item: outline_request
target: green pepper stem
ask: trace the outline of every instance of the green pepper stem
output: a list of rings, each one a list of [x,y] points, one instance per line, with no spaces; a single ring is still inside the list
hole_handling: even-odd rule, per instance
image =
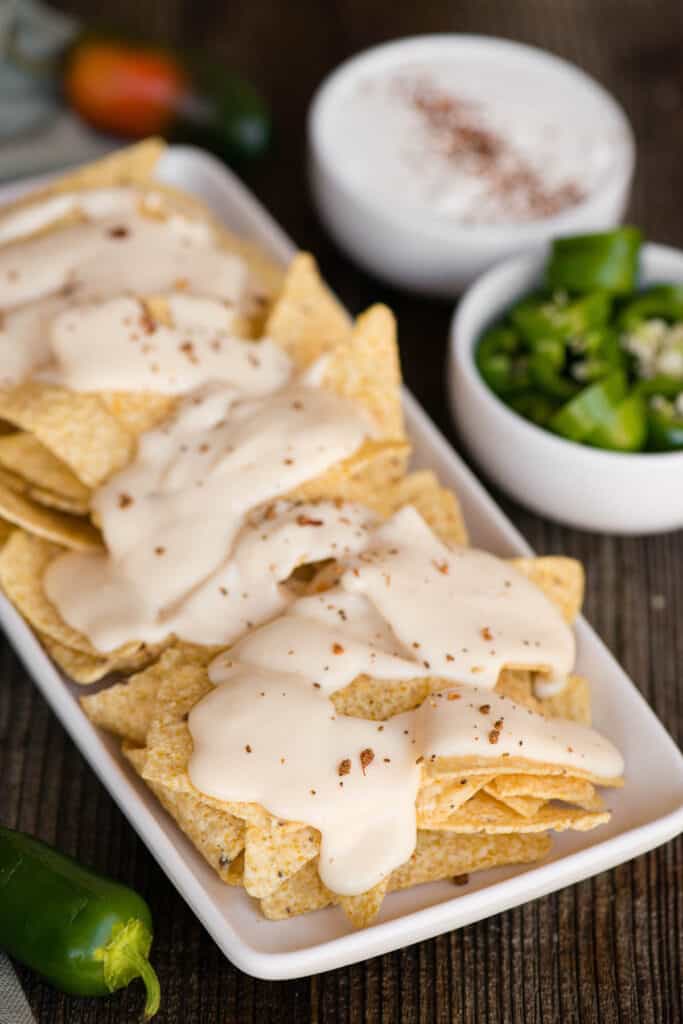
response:
[[[148,1020],[157,1013],[160,1005],[160,985],[156,974],[148,959],[152,941],[152,935],[140,919],[133,918],[124,924],[113,925],[110,941],[103,947],[94,951],[94,958],[102,962],[105,982],[110,992],[128,985],[134,978],[141,977],[146,989],[146,1000],[143,1019]]]

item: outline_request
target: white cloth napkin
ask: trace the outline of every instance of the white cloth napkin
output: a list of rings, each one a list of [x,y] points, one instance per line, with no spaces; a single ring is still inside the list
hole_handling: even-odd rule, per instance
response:
[[[9,959],[4,953],[0,952],[0,1024],[35,1024],[35,1019],[28,1002],[24,994],[15,971]]]

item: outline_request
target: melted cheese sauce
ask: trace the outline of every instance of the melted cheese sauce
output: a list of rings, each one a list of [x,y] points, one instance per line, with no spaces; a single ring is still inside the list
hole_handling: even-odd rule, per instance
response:
[[[535,585],[504,562],[487,553],[464,547],[451,549],[441,543],[413,508],[405,508],[374,534],[372,542],[345,573],[340,585],[352,593],[364,594],[387,621],[398,638],[434,676],[493,688],[503,667],[536,668],[549,673],[551,680],[563,681],[573,666],[575,655],[574,637],[558,610]]]
[[[504,697],[478,687],[460,686],[429,697],[420,708],[422,752],[426,760],[451,757],[522,757],[531,761],[559,765],[569,770],[589,772],[603,779],[614,779],[622,774],[624,765],[621,755],[611,742],[591,728],[570,720],[546,718]]]
[[[246,392],[274,390],[286,381],[290,373],[289,361],[283,352],[266,339],[257,345],[230,335],[235,312],[220,301],[191,296],[163,295],[163,299],[174,321],[172,326],[154,322],[140,301],[132,297],[121,297],[102,302],[72,306],[53,317],[49,330],[53,364],[38,375],[43,379],[76,391],[150,391],[169,394],[182,394],[211,382],[227,382]],[[268,351],[267,374],[261,373],[262,349]]]
[[[414,849],[416,833],[415,799],[424,761],[444,757],[487,757],[516,756],[590,772],[608,779],[620,776],[624,761],[611,743],[592,730],[573,722],[547,719],[491,692],[501,667],[514,660],[527,665],[543,664],[556,674],[571,668],[572,634],[548,600],[512,568],[480,551],[444,549],[415,510],[409,507],[367,535],[364,550],[339,559],[350,566],[333,589],[292,602],[286,613],[247,635],[212,663],[209,676],[217,688],[193,709],[188,722],[194,745],[188,773],[200,791],[227,801],[256,801],[276,816],[314,826],[323,835],[319,867],[322,880],[334,893],[363,893],[408,859]],[[420,708],[380,723],[337,714],[329,695],[362,675],[390,681],[437,674],[455,682],[447,691],[428,697]],[[442,644],[447,633],[480,657],[483,667],[477,686],[471,685],[471,658],[445,659]],[[497,653],[481,645],[481,631],[495,628]],[[524,642],[531,620],[536,641],[529,649]],[[415,586],[435,587],[428,598]],[[465,595],[475,594],[471,613]]]
[[[255,344],[232,335],[234,315],[248,288],[246,266],[240,258],[220,246],[212,225],[165,210],[164,196],[120,187],[71,193],[42,200],[0,219],[0,305],[6,312],[0,337],[0,382],[17,382],[27,375],[76,391],[148,391],[176,395],[182,399],[173,417],[140,438],[134,462],[97,491],[92,504],[106,544],[106,553],[66,554],[49,567],[44,588],[67,622],[87,635],[98,650],[109,651],[131,639],[155,643],[172,634],[201,644],[229,643],[250,627],[285,609],[292,595],[282,584],[299,564],[362,549],[368,512],[350,509],[348,524],[332,523],[333,510],[279,508],[274,522],[263,523],[269,504],[351,455],[374,430],[368,418],[349,401],[321,390],[322,364],[297,380],[289,356],[266,338]],[[163,302],[163,322],[152,316],[141,294]],[[249,517],[258,524],[258,534],[249,532]]]
[[[221,665],[243,660],[265,669],[303,674],[316,681],[326,693],[339,689],[364,672],[378,679],[410,679],[430,676],[494,689],[503,668],[512,666],[545,672],[544,678],[563,684],[574,663],[574,635],[556,608],[544,594],[511,566],[483,551],[466,548],[446,549],[412,506],[400,510],[386,523],[360,535],[357,549],[336,550],[335,557],[345,569],[337,585],[318,595],[298,599],[283,616],[244,638],[215,664],[218,672]],[[345,505],[337,520],[343,522],[347,515]]]
[[[350,402],[331,393],[294,383],[265,397],[239,397],[232,388],[214,386],[185,400],[174,418],[141,438],[136,459],[97,492],[93,502],[106,543],[106,554],[68,552],[50,564],[43,581],[46,593],[68,623],[86,634],[98,650],[109,651],[132,638],[152,643],[174,634],[189,641],[208,644],[229,643],[246,629],[283,609],[287,596],[279,585],[299,563],[333,557],[338,550],[359,550],[365,540],[366,509],[349,512],[349,528],[339,522],[336,508],[295,510],[293,523],[287,512],[276,517],[279,531],[259,524],[240,535],[248,515],[354,453],[373,426]]]
[[[77,390],[84,385],[84,378],[72,368],[81,361],[93,363],[102,358],[102,369],[92,386],[105,389],[121,386],[122,368],[117,366],[109,347],[113,338],[123,358],[128,358],[134,326],[140,319],[130,298],[129,309],[108,302],[125,296],[161,294],[179,289],[233,306],[244,300],[248,285],[247,267],[239,257],[218,245],[212,225],[173,213],[162,217],[163,197],[141,193],[133,189],[104,189],[53,197],[11,214],[0,222],[0,305],[5,312],[0,337],[0,383],[16,383],[37,368],[53,364],[59,354],[52,347],[55,340],[72,356],[58,373],[62,384]],[[109,380],[103,371],[106,366],[115,371]],[[170,390],[162,387],[157,380],[154,390]],[[150,340],[141,336],[140,348]],[[130,314],[133,324],[123,322]],[[129,383],[135,372],[124,377]],[[60,230],[45,230],[54,225]]]
[[[222,800],[254,800],[281,818],[303,822],[321,830],[322,842],[319,870],[323,882],[336,892],[354,894],[366,891],[411,855],[416,840],[415,805],[421,770],[403,730],[411,728],[412,717],[399,716],[384,724],[381,733],[377,723],[336,715],[332,702],[302,677],[237,665],[225,672],[225,681],[190,711],[190,727],[196,747],[190,763],[190,777],[197,788]],[[373,762],[363,767],[359,758],[363,750],[373,750]],[[348,759],[351,766],[347,774],[341,766]]]

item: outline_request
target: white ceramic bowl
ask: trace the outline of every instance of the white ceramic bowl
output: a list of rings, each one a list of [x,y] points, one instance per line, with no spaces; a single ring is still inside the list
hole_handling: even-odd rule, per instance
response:
[[[448,376],[451,410],[465,445],[486,474],[519,502],[551,518],[576,527],[611,533],[633,534],[665,531],[683,527],[683,452],[663,453],[616,453],[592,448],[563,439],[533,424],[510,409],[489,389],[474,363],[475,347],[484,330],[503,315],[509,306],[539,285],[547,257],[546,250],[508,261],[488,272],[465,293],[452,320]],[[642,249],[640,282],[644,285],[661,282],[683,283],[683,251],[650,243]]]
[[[622,109],[600,85],[576,67],[542,50],[505,40],[480,36],[447,34],[408,38],[377,46],[345,62],[322,83],[313,100],[308,119],[309,171],[312,193],[319,215],[339,245],[361,266],[394,285],[425,294],[454,297],[478,275],[502,259],[561,235],[608,228],[619,222],[627,203],[634,166],[634,146],[631,128]],[[583,201],[555,216],[520,225],[465,225],[447,217],[408,208],[390,189],[371,191],[360,186],[339,153],[357,144],[346,121],[340,121],[346,99],[372,74],[395,76],[407,67],[435,62],[457,62],[458,68],[470,68],[473,82],[481,69],[503,94],[507,81],[514,81],[527,97],[542,94],[560,118],[570,118],[591,127],[591,137],[609,140],[610,158],[597,183]]]

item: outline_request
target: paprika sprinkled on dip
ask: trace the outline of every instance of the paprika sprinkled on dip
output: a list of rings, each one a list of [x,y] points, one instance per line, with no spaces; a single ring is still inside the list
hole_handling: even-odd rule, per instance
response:
[[[372,49],[343,65],[323,84],[312,106],[310,121],[311,181],[320,212],[334,236],[360,263],[394,283],[427,292],[454,294],[480,270],[505,255],[564,232],[612,226],[622,214],[632,173],[633,147],[630,129],[621,110],[599,85],[575,68],[543,52],[506,41],[472,36],[442,35],[402,40]]]
[[[552,216],[582,201],[609,166],[612,155],[610,141],[596,134],[590,126],[568,121],[555,108],[529,105],[524,88],[517,93],[489,76],[474,79],[447,60],[438,65],[416,64],[390,77],[380,72],[361,80],[337,114],[342,135],[355,134],[359,144],[348,151],[348,172],[362,188],[375,191],[387,186],[400,193],[403,203],[426,213],[468,224],[514,224]]]

